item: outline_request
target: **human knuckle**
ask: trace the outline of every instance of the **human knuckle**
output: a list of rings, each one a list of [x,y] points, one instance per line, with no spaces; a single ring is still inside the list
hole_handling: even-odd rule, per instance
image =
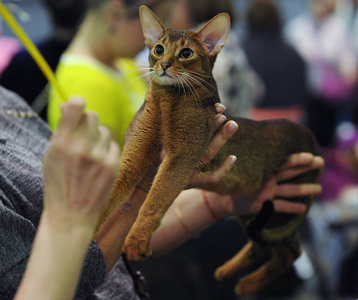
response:
[[[207,148],[207,149],[204,155],[203,154],[203,159],[201,159],[205,161],[209,161],[216,155],[216,151],[215,148],[211,147]]]
[[[215,185],[219,183],[221,179],[215,174],[212,174],[208,179],[208,183],[211,185]]]

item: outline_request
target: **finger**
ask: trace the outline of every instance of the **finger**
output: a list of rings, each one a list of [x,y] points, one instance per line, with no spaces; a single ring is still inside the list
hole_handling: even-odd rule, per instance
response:
[[[212,139],[204,155],[200,161],[204,166],[214,158],[215,156],[225,144],[233,135],[236,131],[237,131],[238,127],[237,123],[233,121],[228,121],[222,128]]]
[[[301,203],[295,203],[283,200],[278,199],[274,199],[276,200],[273,200],[275,213],[276,212],[279,213],[292,213],[296,214],[305,213],[307,209],[306,205],[305,205]]]
[[[199,179],[201,181],[209,183],[210,185],[217,184],[223,180],[230,171],[232,168],[237,159],[236,156],[230,155],[232,156],[227,157],[224,161],[215,171],[208,173],[201,173]]]
[[[82,117],[83,117],[83,111],[85,106],[85,102],[82,98],[78,97],[74,97],[69,100],[65,103],[63,103],[61,107],[62,117],[59,127],[59,130],[72,132],[73,129],[77,127],[80,122]]]
[[[217,114],[223,114],[225,112],[226,108],[226,106],[224,104],[220,103],[215,103],[215,109]]]
[[[109,150],[110,144],[112,140],[112,135],[111,131],[107,127],[100,125],[98,128],[99,137],[92,150],[92,155],[97,158],[101,159],[106,157]]]
[[[286,162],[281,166],[280,170],[284,170],[295,167],[304,166],[311,164],[314,158],[314,155],[311,153],[305,152],[301,152],[303,153],[297,153],[290,155]]]
[[[224,121],[228,120],[226,119],[228,118],[224,115],[220,114],[216,114],[215,117],[216,128],[217,128],[224,123]]]
[[[84,131],[88,138],[95,141],[99,139],[100,135],[99,128],[99,118],[97,114],[93,112],[87,112],[85,115],[85,116],[82,121],[82,125],[84,126]]]
[[[120,148],[118,144],[114,141],[112,140],[109,145],[109,147],[107,157],[107,164],[116,170],[116,173],[118,173],[120,156]]]
[[[92,152],[96,144],[99,139],[100,135],[98,127],[99,120],[97,114],[90,112],[84,114],[79,123],[77,128],[73,132],[73,145],[77,145],[78,149],[83,152],[88,154]]]
[[[304,164],[300,166],[296,165],[300,163],[298,161],[294,162],[292,167],[290,168],[289,168],[279,171],[276,176],[278,182],[283,181],[304,173],[311,170],[322,168],[324,167],[324,160],[322,157],[318,156],[314,156],[312,161],[308,164]],[[302,159],[301,162],[302,164]]]
[[[319,184],[282,184],[277,187],[275,195],[277,197],[283,197],[288,198],[295,197],[299,197],[311,195],[316,195],[321,193],[322,189],[321,185]]]

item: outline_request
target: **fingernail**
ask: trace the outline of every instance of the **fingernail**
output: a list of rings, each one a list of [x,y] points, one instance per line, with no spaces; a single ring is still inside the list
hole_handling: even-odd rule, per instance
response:
[[[221,115],[216,121],[217,125],[221,125],[227,118],[225,115]]]
[[[237,157],[233,155],[231,156],[230,165],[233,166],[237,159]]]
[[[236,122],[232,121],[233,122],[229,122],[229,124],[227,128],[227,131],[230,133],[235,132],[233,131],[237,130],[238,126]]]
[[[221,103],[217,103],[216,106],[216,111],[219,113],[221,113],[225,111],[226,110],[226,106]]]
[[[319,185],[315,185],[314,189],[316,193],[320,194],[322,191],[322,187]]]
[[[303,158],[305,160],[312,160],[313,158],[313,154],[305,152],[302,152],[301,154],[301,158]]]

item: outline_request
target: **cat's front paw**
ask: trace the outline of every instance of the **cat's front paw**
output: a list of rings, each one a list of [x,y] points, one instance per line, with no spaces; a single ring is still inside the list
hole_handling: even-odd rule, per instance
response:
[[[150,257],[152,253],[152,252],[149,245],[149,240],[143,239],[138,238],[133,235],[128,235],[125,241],[123,248],[123,250],[126,254],[128,259],[134,261],[143,261]]]

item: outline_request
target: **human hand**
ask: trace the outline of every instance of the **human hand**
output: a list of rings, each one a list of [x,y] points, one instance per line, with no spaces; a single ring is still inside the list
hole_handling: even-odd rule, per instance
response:
[[[106,127],[98,125],[98,116],[93,113],[84,113],[85,101],[79,98],[74,98],[62,105],[62,120],[57,130],[53,135],[48,149],[45,155],[43,164],[44,180],[44,213],[50,216],[54,221],[58,220],[62,224],[68,222],[68,226],[77,225],[90,226],[93,230],[101,211],[111,195],[112,188],[117,175],[120,154],[118,145],[112,140],[110,131]]]
[[[218,169],[212,172],[201,172],[200,167],[195,167],[191,176],[189,183],[185,189],[196,188],[200,188],[204,189],[211,185],[218,183],[228,174],[236,160],[236,156],[229,156]],[[222,128],[212,139],[206,151],[199,164],[203,166],[210,162],[237,130],[238,126],[236,122],[230,121],[222,127]],[[165,156],[164,149],[153,161],[152,165],[137,185],[138,188],[144,191],[148,192],[161,162]],[[215,117],[216,121],[216,126],[218,127],[223,124],[226,118],[223,114],[226,108],[222,103],[215,103],[216,115]]]
[[[324,167],[324,161],[322,157],[313,155],[309,153],[298,153],[296,154],[292,154],[278,172],[272,176],[270,180],[264,185],[258,194],[247,197],[241,197],[237,196],[231,197],[223,197],[221,205],[223,206],[222,211],[226,211],[226,215],[249,215],[256,214],[261,209],[262,205],[266,200],[271,199],[274,204],[274,208],[276,212],[287,213],[304,213],[307,207],[303,204],[290,202],[282,199],[283,197],[287,198],[311,195],[316,195],[320,193],[322,188],[320,184],[310,183],[299,184],[279,183],[311,170],[318,169]]]
[[[229,172],[233,166],[237,158],[233,155],[228,156],[220,166],[219,168],[212,172],[202,172],[201,169],[203,167],[212,160],[225,144],[233,135],[237,131],[238,127],[237,123],[233,121],[228,121],[222,128],[212,139],[204,155],[201,159],[198,166],[194,169],[189,182],[187,189],[191,188],[195,188],[206,189],[211,186],[219,183]]]

